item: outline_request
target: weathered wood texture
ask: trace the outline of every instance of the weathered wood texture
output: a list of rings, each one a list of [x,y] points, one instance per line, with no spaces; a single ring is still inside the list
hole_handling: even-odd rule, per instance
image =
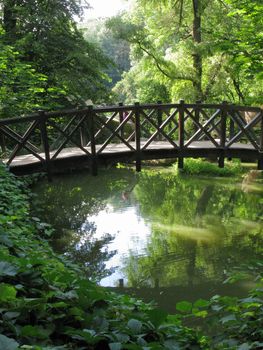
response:
[[[263,168],[263,112],[261,108],[231,105],[226,103],[220,104],[186,104],[181,100],[179,104],[164,104],[160,103],[145,105],[136,104],[127,106],[121,105],[110,107],[96,107],[91,106],[86,109],[54,112],[40,112],[31,116],[0,120],[0,146],[2,153],[1,158],[10,168],[14,172],[18,174],[46,171],[50,177],[51,173],[69,168],[90,167],[93,174],[97,174],[99,164],[104,162],[125,161],[136,161],[136,171],[141,171],[141,161],[147,159],[178,158],[178,166],[182,169],[184,157],[217,157],[219,166],[224,167],[224,158],[238,158],[258,161],[259,170]],[[248,121],[244,116],[248,111],[252,116]]]

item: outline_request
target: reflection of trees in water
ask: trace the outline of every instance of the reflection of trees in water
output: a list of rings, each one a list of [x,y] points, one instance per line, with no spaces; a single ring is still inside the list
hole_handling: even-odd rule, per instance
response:
[[[130,286],[149,285],[154,285],[158,279],[161,285],[191,285],[211,281],[218,282],[224,280],[224,272],[230,268],[248,260],[253,256],[262,256],[262,245],[263,241],[262,228],[262,204],[260,204],[259,195],[255,193],[245,194],[232,184],[230,180],[224,179],[224,183],[219,184],[211,179],[209,183],[203,181],[163,174],[145,173],[140,178],[139,184],[136,188],[136,196],[140,204],[141,212],[146,219],[152,223],[152,234],[149,238],[145,255],[141,257],[130,255],[125,264],[125,269]]]
[[[86,221],[77,235],[78,237],[75,242],[71,242],[70,246],[67,247],[67,251],[66,255],[70,257],[71,260],[79,265],[84,271],[87,277],[100,282],[101,279],[110,275],[114,272],[114,268],[106,269],[106,262],[116,254],[116,251],[108,251],[107,246],[115,237],[109,234],[105,234],[100,238],[95,238],[94,236],[96,233],[96,225],[92,222]]]
[[[134,182],[134,174],[124,169],[118,169],[117,171],[113,170],[103,173],[98,177],[93,177],[85,173],[77,175],[60,176],[54,179],[52,183],[42,182],[38,184],[34,191],[39,195],[33,200],[32,209],[34,215],[40,217],[43,222],[47,222],[51,224],[55,231],[50,240],[54,250],[60,253],[64,253],[83,268],[87,276],[98,281],[112,273],[114,269],[106,269],[105,262],[109,260],[117,251],[109,251],[107,247],[114,237],[108,234],[100,238],[95,238],[96,230],[96,226],[91,222],[87,221],[88,216],[95,215],[100,211],[104,209],[110,198],[113,204],[118,207],[122,205],[122,192],[130,188],[130,184]],[[37,208],[44,208],[44,210],[37,210]]]

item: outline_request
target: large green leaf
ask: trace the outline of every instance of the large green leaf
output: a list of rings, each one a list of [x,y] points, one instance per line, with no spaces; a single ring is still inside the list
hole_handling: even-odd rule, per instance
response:
[[[198,299],[198,300],[194,302],[193,307],[198,308],[204,308],[209,306],[210,304],[210,302],[206,300],[202,299]]]
[[[6,337],[5,335],[0,334],[0,349],[3,350],[14,350],[18,349],[19,345],[14,339]]]
[[[121,350],[122,348],[122,344],[120,343],[110,343],[109,346],[110,350]]]
[[[25,337],[43,339],[47,339],[49,336],[53,331],[53,327],[52,327],[49,329],[43,329],[45,328],[38,326],[34,326],[28,325],[21,328],[21,336]]]
[[[0,263],[0,276],[14,276],[16,275],[18,271],[18,267],[8,262],[2,261]]]
[[[181,312],[184,313],[190,313],[192,309],[192,303],[185,301],[181,301],[176,304],[176,309]]]
[[[0,301],[4,301],[2,302],[14,300],[16,297],[16,290],[13,286],[6,284],[2,283],[1,285],[0,283]]]
[[[127,324],[128,328],[130,328],[133,333],[136,334],[140,333],[142,328],[142,322],[136,319],[130,319]]]
[[[149,310],[147,313],[150,319],[150,320],[154,325],[156,327],[160,326],[165,320],[167,318],[168,314],[168,313],[160,309],[152,309],[154,310]]]
[[[229,322],[233,322],[236,321],[236,316],[233,314],[229,314],[231,315],[228,315],[224,317],[223,317],[219,320],[224,324]]]

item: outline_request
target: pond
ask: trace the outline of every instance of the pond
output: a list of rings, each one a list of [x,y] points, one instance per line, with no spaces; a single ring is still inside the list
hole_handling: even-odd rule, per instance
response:
[[[172,312],[178,300],[194,300],[200,297],[206,298],[215,294],[242,295],[251,287],[251,281],[246,280],[236,285],[223,284],[230,270],[253,259],[262,258],[263,228],[263,180],[250,173],[241,179],[195,177],[175,174],[173,168],[153,169],[146,170],[139,174],[129,169],[100,169],[100,175],[95,178],[85,172],[56,176],[51,184],[42,180],[34,186],[33,191],[36,195],[32,205],[33,214],[56,228],[51,243],[56,251],[67,255],[83,267],[88,277],[107,287],[118,287],[120,278],[124,283],[124,288],[113,288],[116,290],[142,297],[147,301],[154,300],[162,307]]]

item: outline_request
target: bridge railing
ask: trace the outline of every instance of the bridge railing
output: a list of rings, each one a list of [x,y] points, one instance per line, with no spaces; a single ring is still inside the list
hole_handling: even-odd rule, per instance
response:
[[[262,164],[263,141],[263,110],[257,107],[238,106],[226,103],[218,104],[203,104],[199,102],[192,104],[187,104],[182,101],[176,104],[162,104],[162,103],[142,105],[138,103],[126,106],[122,105],[107,107],[96,107],[90,106],[85,109],[54,112],[40,112],[30,116],[0,120],[0,144],[2,155],[7,165],[11,165],[19,156],[23,156],[25,161],[40,162],[47,171],[54,160],[69,154],[74,151],[87,156],[92,164],[93,172],[96,173],[96,158],[106,152],[111,152],[113,143],[120,152],[132,152],[136,161],[137,170],[140,170],[142,153],[156,149],[169,148],[177,151],[179,159],[179,166],[183,166],[183,150],[202,146],[203,142],[211,148],[221,151],[219,158],[219,165],[224,167],[224,158],[227,150],[240,147],[249,147],[258,153],[258,158]]]

